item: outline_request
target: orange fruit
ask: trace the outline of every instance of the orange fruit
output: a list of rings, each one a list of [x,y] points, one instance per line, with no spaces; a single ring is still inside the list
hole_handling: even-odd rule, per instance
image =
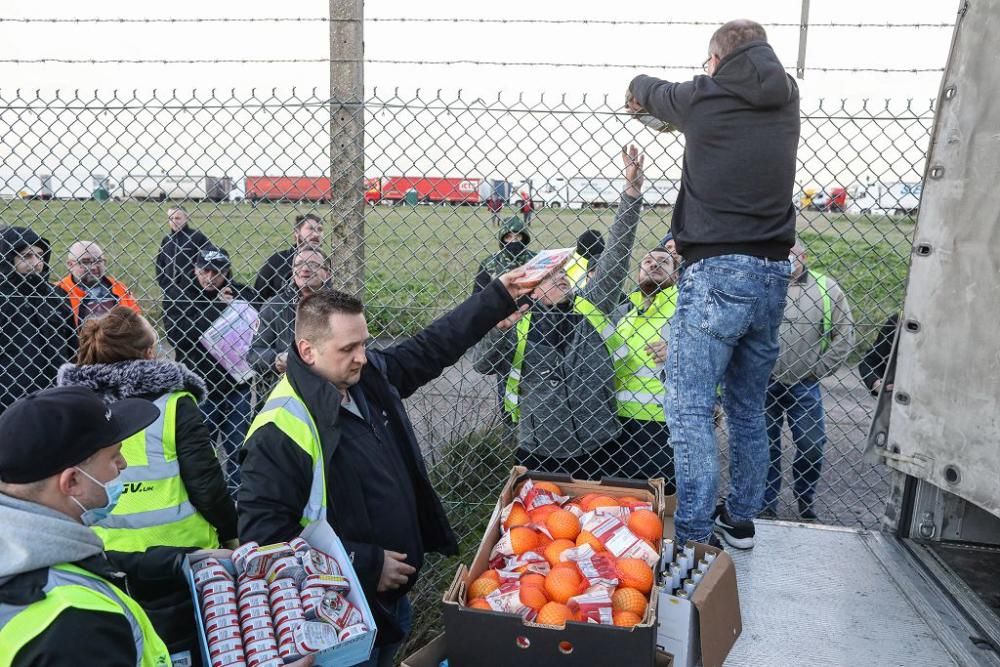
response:
[[[649,504],[645,502],[634,496],[624,496],[619,498],[618,497],[618,502],[621,506],[626,507],[631,507],[639,505]]]
[[[471,608],[489,610],[493,611],[488,602],[484,598],[480,597],[471,600],[467,605]]]
[[[574,541],[580,532],[580,521],[575,515],[568,511],[563,509],[558,509],[547,516],[545,524],[554,539],[558,539],[562,538]]]
[[[615,626],[624,627],[632,627],[640,623],[641,623],[641,617],[629,611],[613,611],[613,622]]]
[[[614,593],[612,597],[612,607],[615,612],[622,611],[630,612],[641,618],[645,613],[647,605],[646,596],[636,589],[627,587],[619,587]]]
[[[634,588],[644,594],[649,594],[654,581],[652,568],[646,564],[643,560],[632,558],[623,558],[616,561],[616,572],[618,576],[620,585],[626,587]]]
[[[581,546],[584,544],[590,544],[595,552],[601,552],[605,550],[605,547],[601,541],[589,531],[583,529],[576,539],[576,545]]]
[[[495,569],[488,569],[481,574],[479,578],[486,578],[491,579],[495,581],[499,584],[502,580],[499,571]]]
[[[550,564],[554,566],[561,562],[559,557],[562,552],[567,550],[576,546],[574,542],[568,539],[558,539],[551,542],[545,549],[543,554]]]
[[[504,530],[508,530],[513,527],[526,525],[531,522],[531,518],[524,506],[519,502],[515,502],[506,520],[503,525]]]
[[[498,581],[488,577],[480,577],[471,583],[468,589],[468,599],[484,597],[493,591],[499,588],[500,585]]]
[[[604,495],[599,495],[589,500],[589,503],[584,507],[588,512],[600,507],[618,507],[619,505],[618,501],[614,498]]]
[[[538,540],[538,533],[529,527],[519,526],[511,529],[509,533],[512,549],[515,555],[521,555],[528,551],[532,551],[537,548]]]
[[[559,486],[554,483],[547,481],[539,481],[533,482],[535,488],[541,489],[549,492],[555,495],[562,495],[562,492]]]
[[[549,602],[540,608],[536,620],[538,624],[563,627],[567,621],[571,621],[576,620],[576,615],[567,605],[556,602]]]
[[[599,494],[592,493],[588,493],[578,497],[574,499],[574,502],[578,503],[582,508],[586,510],[588,506],[590,501],[598,496]]]
[[[662,522],[658,516],[653,512],[648,510],[640,509],[632,512],[627,523],[628,528],[637,536],[650,542],[655,543],[659,542],[662,538],[663,531]]]
[[[554,568],[545,579],[545,591],[552,600],[565,604],[571,598],[585,590],[587,582],[580,574],[578,569],[574,567],[573,569],[565,568]]]
[[[537,531],[537,543],[534,551],[541,553],[552,543],[553,539],[541,531]]]
[[[530,608],[536,610],[540,609],[549,602],[548,597],[543,588],[539,586],[526,586],[522,585],[519,590],[520,602]]]
[[[580,572],[577,563],[570,561],[561,561],[551,567],[551,570],[564,569],[569,569],[574,571],[578,573]]]
[[[529,512],[531,522],[537,525],[541,525],[545,524],[547,517],[552,513],[560,510],[560,507],[556,504],[552,503],[541,506],[534,509]]]
[[[544,585],[545,579],[544,575],[543,575],[534,572],[525,574],[520,577],[519,583],[521,587],[526,587],[535,586],[544,589]]]

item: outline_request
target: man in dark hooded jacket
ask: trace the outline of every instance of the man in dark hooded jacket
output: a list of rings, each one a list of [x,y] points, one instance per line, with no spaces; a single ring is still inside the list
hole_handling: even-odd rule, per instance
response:
[[[498,235],[500,251],[484,259],[481,263],[475,279],[473,294],[482,290],[494,279],[516,267],[524,265],[537,254],[527,248],[530,241],[530,235],[524,223],[518,217],[510,217],[502,226]]]
[[[650,115],[685,134],[685,148],[681,184],[670,228],[683,261],[676,312],[673,317],[668,352],[665,409],[676,457],[678,504],[675,520],[678,541],[709,541],[715,529],[732,546],[749,549],[754,543],[754,518],[761,508],[768,465],[768,444],[764,420],[764,403],[769,377],[779,351],[778,335],[790,273],[789,252],[795,240],[795,213],[792,202],[800,124],[798,90],[768,43],[764,28],[750,20],[727,22],[712,35],[704,76],[676,83],[641,75],[630,83],[626,105],[631,112]],[[727,501],[716,508],[720,471],[712,416],[719,385],[729,428],[732,479]]]
[[[63,293],[55,289],[48,281],[51,248],[49,242],[28,228],[8,226],[0,236],[0,411],[22,396],[53,384],[59,365],[71,358],[76,348],[76,337],[72,311]]]

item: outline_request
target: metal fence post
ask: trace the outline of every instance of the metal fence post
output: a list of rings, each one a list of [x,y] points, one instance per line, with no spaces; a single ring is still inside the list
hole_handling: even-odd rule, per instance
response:
[[[363,0],[330,0],[330,104],[331,118],[330,133],[331,183],[329,224],[331,230],[333,268],[333,283],[341,289],[360,296],[364,282],[365,248],[364,209],[364,167]]]

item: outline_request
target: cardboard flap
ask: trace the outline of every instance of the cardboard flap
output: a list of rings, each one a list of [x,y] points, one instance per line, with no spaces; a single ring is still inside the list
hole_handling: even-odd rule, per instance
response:
[[[712,576],[705,579],[697,588],[691,600],[699,611],[700,641],[703,667],[721,667],[726,657],[742,631],[742,626],[735,566],[730,556],[723,551],[719,551],[710,570]]]

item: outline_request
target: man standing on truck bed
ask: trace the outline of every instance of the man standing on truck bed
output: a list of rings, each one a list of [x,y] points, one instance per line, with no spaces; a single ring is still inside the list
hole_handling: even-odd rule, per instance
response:
[[[677,84],[640,74],[630,84],[626,103],[631,112],[650,114],[683,132],[686,142],[681,184],[670,229],[683,262],[676,313],[672,320],[666,375],[665,411],[675,453],[678,505],[675,517],[677,540],[709,541],[714,528],[735,548],[754,546],[754,518],[761,507],[769,460],[764,418],[764,402],[768,380],[779,351],[778,335],[789,278],[789,251],[795,239],[795,212],[792,201],[800,123],[798,90],[769,45],[764,28],[751,20],[732,20],[712,35],[704,75]],[[728,500],[716,507],[720,470],[713,425],[716,390],[720,386],[729,428],[731,479]]]

